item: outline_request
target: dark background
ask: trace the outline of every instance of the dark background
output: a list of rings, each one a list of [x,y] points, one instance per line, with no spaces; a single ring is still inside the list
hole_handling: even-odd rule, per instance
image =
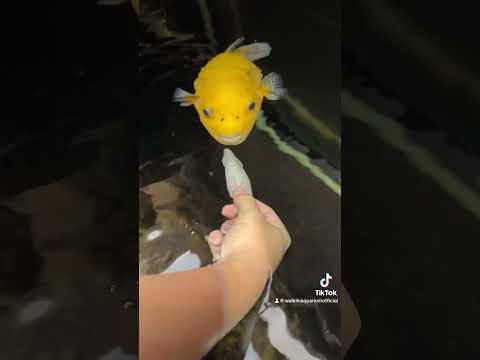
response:
[[[479,218],[461,206],[426,174],[412,165],[405,155],[393,149],[372,129],[355,119],[345,117],[342,129],[343,217],[342,258],[343,280],[358,307],[362,321],[362,330],[348,355],[348,359],[399,359],[408,358],[465,359],[478,357],[477,332],[479,318],[478,263],[480,228]],[[430,149],[444,167],[453,172],[478,194],[479,156],[480,145],[478,49],[476,42],[478,27],[472,11],[464,2],[454,4],[392,1],[354,1],[342,4],[342,75],[343,87],[382,113],[387,113],[423,142],[422,146]],[[384,99],[394,100],[405,108],[404,114],[396,116]],[[427,140],[436,138],[442,141]]]
[[[136,14],[127,6],[99,8],[94,1],[27,2],[6,4],[2,11],[2,49],[1,72],[2,99],[0,133],[0,267],[0,359],[70,358],[93,359],[112,353],[118,356],[138,352],[138,316],[136,307],[138,294],[138,208],[137,125],[131,114],[138,91],[138,32]],[[19,327],[18,320],[26,315],[34,316],[35,321]]]

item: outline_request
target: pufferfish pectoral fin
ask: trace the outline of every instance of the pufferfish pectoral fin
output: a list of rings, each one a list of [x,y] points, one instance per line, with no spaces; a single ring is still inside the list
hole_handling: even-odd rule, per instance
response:
[[[172,100],[174,102],[179,102],[181,107],[182,106],[189,106],[193,104],[195,102],[196,96],[180,88],[176,88],[173,95]]]
[[[262,82],[264,86],[269,90],[264,96],[269,100],[278,100],[282,97],[287,96],[287,89],[283,87],[283,82],[279,74],[272,72],[263,78]]]

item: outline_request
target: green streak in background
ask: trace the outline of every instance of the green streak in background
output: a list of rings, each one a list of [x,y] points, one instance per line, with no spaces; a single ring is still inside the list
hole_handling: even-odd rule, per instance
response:
[[[408,131],[395,121],[375,111],[370,107],[361,101],[355,98],[348,91],[343,91],[341,96],[342,104],[342,112],[346,115],[352,118],[363,122],[375,130],[380,138],[394,148],[404,153],[414,166],[438,183],[447,193],[466,209],[471,212],[478,218],[480,218],[480,199],[479,195],[465,184],[452,172],[440,164],[432,153],[408,139]]]
[[[302,105],[300,101],[295,98],[291,96],[286,96],[284,99],[287,103],[293,110],[298,119],[310,128],[312,128],[320,135],[326,140],[333,141],[337,144],[340,149],[341,146],[341,138],[336,134],[322,121],[316,116],[311,113],[306,107]]]
[[[267,133],[272,139],[277,146],[280,151],[295,158],[300,164],[308,169],[313,175],[321,180],[333,191],[341,197],[341,186],[337,183],[324,172],[319,166],[315,165],[307,155],[295,149],[280,139],[280,138],[274,129],[267,125],[266,118],[261,111],[256,122],[256,127],[260,130]]]

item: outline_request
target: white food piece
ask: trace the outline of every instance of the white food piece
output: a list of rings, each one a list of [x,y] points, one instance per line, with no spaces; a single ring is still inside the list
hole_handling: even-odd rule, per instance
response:
[[[239,192],[247,194],[252,195],[252,190],[250,180],[247,174],[244,169],[241,161],[234,155],[232,151],[225,147],[222,160],[222,164],[223,164],[225,168],[225,172],[226,184],[228,192],[231,198],[233,198],[234,194]]]

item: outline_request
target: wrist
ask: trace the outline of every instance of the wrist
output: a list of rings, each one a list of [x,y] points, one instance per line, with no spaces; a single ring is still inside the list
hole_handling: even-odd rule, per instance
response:
[[[238,251],[233,254],[228,254],[218,262],[218,265],[224,264],[224,267],[237,279],[251,282],[260,282],[262,289],[269,275],[271,268],[266,254],[260,251],[251,249],[252,250]]]
[[[258,252],[253,253],[246,251],[246,252],[230,254],[212,266],[221,273],[221,277],[224,279],[224,283],[226,318],[226,326],[232,328],[254,305],[260,296],[269,278],[271,269],[267,261],[263,256],[259,256]]]

